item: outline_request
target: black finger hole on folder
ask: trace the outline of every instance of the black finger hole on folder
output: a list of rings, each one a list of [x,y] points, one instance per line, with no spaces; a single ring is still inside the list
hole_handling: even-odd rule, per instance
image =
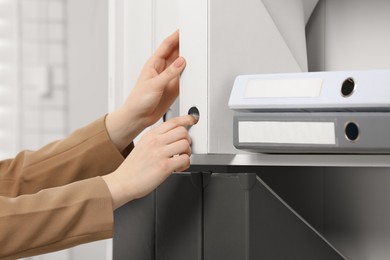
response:
[[[348,140],[353,142],[357,140],[359,137],[359,128],[357,124],[352,122],[350,122],[346,124],[345,129],[345,135]]]
[[[188,115],[193,115],[191,116],[195,117],[198,121],[200,117],[200,113],[197,107],[193,106],[195,107],[191,107],[188,112]]]
[[[353,78],[347,78],[343,83],[341,87],[341,93],[343,97],[349,97],[353,92],[355,88],[355,82]]]

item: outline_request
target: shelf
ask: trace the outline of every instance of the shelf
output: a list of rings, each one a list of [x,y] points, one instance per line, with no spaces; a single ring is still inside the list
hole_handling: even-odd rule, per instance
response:
[[[191,168],[198,168],[202,166],[286,166],[337,167],[390,167],[390,155],[348,155],[326,154],[260,154],[251,154],[193,154],[191,157]]]

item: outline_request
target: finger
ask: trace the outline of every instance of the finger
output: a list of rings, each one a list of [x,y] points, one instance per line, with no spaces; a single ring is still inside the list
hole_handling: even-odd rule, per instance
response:
[[[197,123],[197,120],[191,115],[183,115],[185,116],[181,116],[173,118],[164,123],[153,129],[156,133],[163,134],[173,129],[181,126],[185,127],[187,126],[191,126]]]
[[[187,141],[190,145],[192,143],[191,138],[189,137],[187,129],[184,127],[180,126],[180,127],[175,128],[170,131],[169,131],[163,135],[163,139],[162,142],[166,144],[170,144],[182,139]]]
[[[161,111],[167,111],[172,105],[175,101],[179,95],[179,78],[177,78],[169,83],[164,89],[159,103],[159,107],[161,108]]]
[[[190,156],[191,152],[191,150],[190,145],[188,141],[184,139],[183,139],[173,143],[172,143],[163,147],[162,150],[161,150],[164,155],[165,156],[169,157],[176,156],[182,154],[186,154]]]
[[[169,56],[165,58],[166,62],[166,66],[168,66],[174,62],[180,55],[179,48],[178,48],[172,52]]]
[[[150,72],[157,72],[157,75],[161,73],[162,72],[174,62],[179,56],[179,48],[177,48],[170,53],[165,56],[167,57],[160,57],[155,55],[155,54],[148,60],[147,65],[149,66]]]
[[[189,168],[190,166],[190,156],[186,154],[180,154],[182,155],[175,156],[169,159],[170,161],[170,165],[172,166],[171,171],[181,172]]]
[[[185,59],[182,57],[178,57],[176,60],[163,71],[152,80],[154,81],[156,86],[164,87],[168,85],[170,82],[179,78],[181,74],[185,67],[186,63]]]
[[[146,80],[155,76],[163,71],[166,67],[172,65],[173,61],[177,59],[179,55],[179,31],[177,30],[163,41],[157,49],[153,54],[148,60],[144,66],[139,76],[139,80]]]
[[[153,56],[165,59],[166,58],[172,54],[174,52],[178,50],[179,46],[179,30],[176,30],[176,31],[166,38],[160,45],[155,52]]]

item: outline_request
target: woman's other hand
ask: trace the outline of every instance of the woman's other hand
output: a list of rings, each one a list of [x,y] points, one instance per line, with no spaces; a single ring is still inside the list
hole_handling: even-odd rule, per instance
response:
[[[191,140],[188,134],[187,127],[193,125],[198,121],[191,115],[184,116],[173,118],[144,134],[131,153],[116,171],[103,177],[109,188],[113,198],[114,208],[117,208],[131,200],[140,198],[150,193],[162,183],[172,172],[176,171],[180,172],[188,168],[190,164],[191,147]]]

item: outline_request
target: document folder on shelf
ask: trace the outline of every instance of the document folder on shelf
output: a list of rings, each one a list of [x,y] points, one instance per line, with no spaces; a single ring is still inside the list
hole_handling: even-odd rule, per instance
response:
[[[243,75],[236,78],[229,101],[229,107],[235,111],[234,120],[234,144],[236,148],[258,152],[281,153],[362,153],[371,154],[390,153],[390,70],[375,70],[371,71],[349,71],[294,73],[258,75]]]
[[[238,76],[235,81],[230,97],[229,104],[230,108],[237,111],[349,111],[390,111],[390,70],[374,70],[372,71],[346,71],[324,72],[293,73],[279,74],[249,75]]]
[[[239,113],[234,116],[234,144],[236,148],[250,151],[272,153],[368,153],[372,154],[379,153],[390,153],[390,113],[382,112],[318,112],[314,113],[306,112],[274,112],[270,113]]]

